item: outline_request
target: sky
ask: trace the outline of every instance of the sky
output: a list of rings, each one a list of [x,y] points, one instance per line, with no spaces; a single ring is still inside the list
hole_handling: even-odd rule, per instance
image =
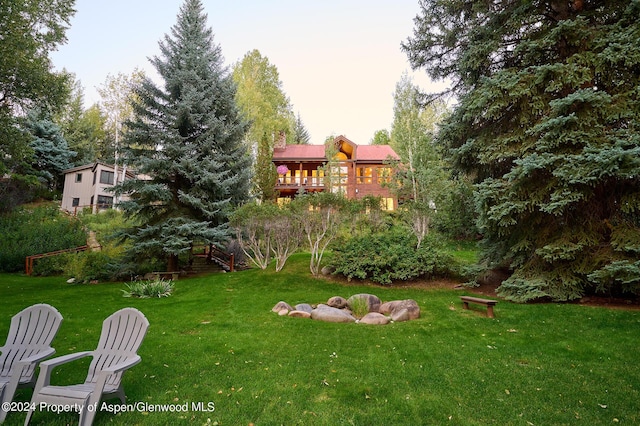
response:
[[[220,46],[227,66],[231,67],[255,48],[278,69],[283,90],[290,100],[295,114],[299,114],[311,137],[311,143],[320,144],[330,135],[344,135],[357,144],[368,144],[377,130],[390,129],[393,118],[393,92],[404,71],[414,78],[414,82],[425,91],[436,92],[446,88],[445,82],[430,82],[424,70],[412,71],[400,44],[413,34],[413,20],[420,10],[417,0],[202,0],[215,43]],[[100,101],[96,88],[102,86],[109,75],[131,74],[137,67],[153,78],[159,78],[148,58],[159,55],[158,42],[162,40],[176,22],[183,0],[76,0],[76,13],[67,32],[67,43],[51,54],[54,68],[74,73],[84,87],[86,107]]]

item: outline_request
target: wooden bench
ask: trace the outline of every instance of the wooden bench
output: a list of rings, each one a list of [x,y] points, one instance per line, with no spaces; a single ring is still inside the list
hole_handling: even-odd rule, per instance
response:
[[[494,318],[493,306],[497,305],[497,301],[493,300],[485,299],[469,296],[460,296],[461,300],[462,300],[464,309],[469,309],[469,303],[473,303],[487,306],[487,317]]]

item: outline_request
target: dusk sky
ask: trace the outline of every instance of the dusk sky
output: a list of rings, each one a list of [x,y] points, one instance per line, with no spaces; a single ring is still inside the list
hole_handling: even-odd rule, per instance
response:
[[[418,0],[336,0],[314,1],[203,0],[208,19],[208,26],[212,28],[215,42],[221,47],[226,64],[230,67],[251,50],[257,49],[278,69],[284,90],[311,135],[311,143],[320,144],[331,134],[344,135],[358,144],[368,144],[376,130],[390,129],[393,116],[393,94],[395,86],[405,71],[414,77],[415,83],[429,92],[443,90],[445,83],[431,84],[423,70],[412,73],[406,57],[399,45],[413,33],[413,19],[419,11]],[[68,43],[51,55],[56,69],[65,68],[76,75],[84,87],[86,107],[100,100],[95,88],[104,84],[108,74],[131,74],[136,66],[152,77],[157,76],[148,58],[159,54],[158,43],[175,23],[183,0],[114,0],[107,2],[91,0],[77,0],[75,16],[67,33]]]

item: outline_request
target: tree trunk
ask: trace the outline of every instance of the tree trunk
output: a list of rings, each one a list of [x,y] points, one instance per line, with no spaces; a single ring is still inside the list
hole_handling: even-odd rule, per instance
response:
[[[167,272],[176,272],[178,269],[178,256],[174,254],[170,255],[167,260]]]

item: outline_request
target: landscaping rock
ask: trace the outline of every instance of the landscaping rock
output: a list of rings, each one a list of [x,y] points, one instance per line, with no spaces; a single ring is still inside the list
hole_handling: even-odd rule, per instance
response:
[[[331,297],[326,304],[319,303],[315,309],[308,303],[297,304],[294,308],[283,300],[277,303],[271,310],[282,316],[288,316],[300,318],[309,318],[320,321],[341,323],[358,322],[365,324],[385,325],[392,321],[401,322],[420,318],[420,308],[415,300],[410,299],[390,301],[383,304],[377,296],[370,294],[362,293],[351,296],[348,300],[338,296]],[[352,313],[352,306],[357,306],[360,312]],[[361,312],[367,308],[370,312]]]
[[[400,300],[392,301],[384,303],[380,306],[379,312],[387,315],[391,315],[404,309],[408,311],[409,315],[409,319],[413,320],[414,319],[420,318],[420,308],[415,300],[409,299],[404,300]]]
[[[365,324],[376,325],[385,325],[389,323],[391,319],[384,315],[376,312],[370,312],[360,319],[359,323]]]
[[[409,311],[406,309],[395,310],[391,315],[391,319],[395,322],[402,322],[411,320]]]
[[[278,313],[283,310],[292,311],[293,309],[289,304],[283,301],[279,301],[272,309],[272,312],[274,312]]]
[[[355,318],[342,310],[322,304],[321,303],[318,307],[311,312],[311,319],[328,322],[344,323],[351,322],[355,322]]]
[[[362,294],[357,294],[350,297],[347,301],[347,305],[352,309],[353,303],[357,300],[365,300],[368,305],[368,312],[378,312],[381,304],[381,300],[377,296],[370,294],[360,293]]]
[[[311,318],[311,313],[306,311],[298,310],[293,310],[288,313],[288,316],[292,317],[301,318]]]
[[[340,309],[345,308],[347,305],[347,300],[344,298],[339,296],[335,296],[330,298],[327,302],[328,306]]]
[[[327,276],[325,275],[330,275],[334,273],[335,271],[335,267],[331,266],[324,266],[321,270],[321,274]]]
[[[309,313],[313,310],[313,308],[310,304],[304,303],[303,304],[299,304],[295,305],[294,310],[295,311],[301,311]]]

